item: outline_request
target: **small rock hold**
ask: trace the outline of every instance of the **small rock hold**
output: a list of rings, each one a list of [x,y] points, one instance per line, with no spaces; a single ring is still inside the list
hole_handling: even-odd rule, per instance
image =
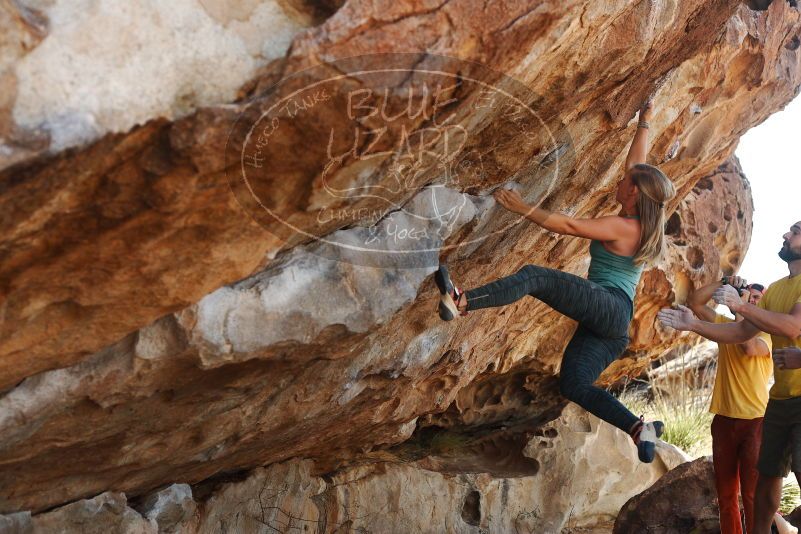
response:
[[[190,486],[186,484],[173,484],[167,488],[148,496],[137,510],[148,519],[157,521],[160,533],[172,533],[180,523],[188,519],[195,513],[196,507]]]
[[[545,167],[549,166],[558,160],[566,152],[569,147],[569,143],[560,143],[552,150],[543,156],[539,162],[540,166]]]
[[[667,151],[663,160],[663,163],[671,160],[675,157],[678,152],[680,145],[679,141],[677,138]]]

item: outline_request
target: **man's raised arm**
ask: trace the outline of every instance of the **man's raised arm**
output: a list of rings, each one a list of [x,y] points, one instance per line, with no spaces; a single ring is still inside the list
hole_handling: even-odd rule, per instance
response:
[[[742,315],[746,321],[753,324],[756,329],[772,334],[794,339],[801,335],[801,303],[796,303],[789,313],[774,312],[742,301],[737,291],[730,286],[723,286],[714,293],[713,297],[716,302],[728,306],[732,312]]]

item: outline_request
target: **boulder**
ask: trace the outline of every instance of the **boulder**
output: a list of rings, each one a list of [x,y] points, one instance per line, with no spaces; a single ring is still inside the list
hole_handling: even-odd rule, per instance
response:
[[[711,457],[704,457],[677,466],[644,492],[631,498],[621,509],[614,526],[613,534],[629,534],[637,532],[646,532],[654,534],[720,534],[719,512],[714,481],[714,474]]]
[[[320,473],[321,466],[310,460],[293,460],[206,481],[193,487],[178,483],[128,503],[123,494],[105,494],[32,516],[28,513],[0,516],[0,531],[12,533],[43,532],[110,532],[187,534],[229,532],[263,533],[300,531],[333,533],[338,532],[449,532],[471,534],[486,532],[606,532],[622,504],[631,496],[651,486],[668,471],[670,459],[682,454],[663,444],[652,464],[639,463],[631,438],[573,405],[563,415],[534,432],[522,433],[520,428],[509,428],[478,436],[441,432],[424,441],[409,442],[389,450],[373,453],[334,471]]]

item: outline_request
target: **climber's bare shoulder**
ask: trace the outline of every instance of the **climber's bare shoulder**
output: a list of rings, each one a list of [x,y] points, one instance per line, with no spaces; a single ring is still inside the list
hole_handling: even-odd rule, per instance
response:
[[[566,234],[604,242],[608,249],[613,252],[618,253],[615,249],[619,248],[625,249],[632,244],[636,249],[640,236],[640,224],[638,220],[614,215],[605,217],[582,219],[570,219],[566,225],[567,229]]]
[[[605,247],[611,252],[630,256],[631,249],[636,251],[640,241],[640,222],[636,219],[631,219],[614,215],[590,219],[570,219],[567,223],[567,230],[565,234],[604,242]]]

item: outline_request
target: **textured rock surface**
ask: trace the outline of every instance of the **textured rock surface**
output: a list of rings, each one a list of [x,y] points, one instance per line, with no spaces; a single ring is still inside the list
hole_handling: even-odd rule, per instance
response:
[[[168,533],[182,531],[185,525],[190,522],[197,509],[196,504],[193,499],[191,488],[186,484],[174,484],[165,489],[146,497],[139,508],[143,515],[149,520],[155,521],[158,527],[158,531]]]
[[[91,499],[81,500],[50,512],[32,517],[31,525],[33,532],[68,532],[92,534],[98,534],[112,532],[131,534],[149,534],[157,531],[156,521],[146,519],[127,505],[127,500],[125,494],[114,492],[107,492]]]
[[[48,141],[46,133],[20,127],[13,118],[13,108],[18,90],[18,80],[14,70],[17,62],[39,44],[47,34],[48,23],[46,18],[42,13],[35,9],[10,0],[3,0],[0,4],[0,169],[12,164],[34,156],[44,149]]]
[[[573,406],[562,417],[544,426],[540,433],[515,451],[520,460],[503,464],[504,472],[480,470],[469,459],[491,461],[485,439],[463,442],[440,440],[435,453],[421,461],[402,462],[399,456],[409,451],[397,449],[372,458],[370,462],[316,477],[314,463],[309,460],[274,464],[237,477],[241,481],[196,486],[196,501],[187,485],[174,485],[143,499],[140,517],[121,494],[105,494],[27,519],[33,526],[42,529],[58,526],[61,532],[179,532],[183,533],[252,532],[421,532],[558,532],[565,528],[579,528],[611,521],[628,497],[652,485],[682,453],[668,446],[661,448],[654,464],[640,464],[630,440],[619,431]],[[87,529],[89,516],[95,522]]]
[[[609,213],[638,103],[659,84],[650,158],[674,178],[681,194],[669,207],[680,215],[671,258],[646,274],[640,288],[631,354],[604,376],[605,383],[638,370],[677,341],[652,328],[656,309],[686,295],[686,288],[735,267],[750,229],[749,202],[733,163],[719,169],[744,131],[784,105],[797,90],[799,13],[783,1],[758,14],[735,1],[511,3],[503,8],[453,0],[442,4],[350,1],[324,23],[296,36],[286,57],[267,64],[233,104],[205,107],[172,123],[162,119],[54,157],[21,163],[0,174],[0,385],[0,512],[36,511],[110,490],[138,496],[178,480],[192,485],[215,475],[298,458],[314,460],[314,478],[397,450],[443,475],[449,466],[436,462],[431,439],[444,429],[462,440],[482,440],[482,453],[469,458],[480,472],[503,478],[530,464],[518,453],[534,431],[558,416],[564,403],[555,387],[560,355],[574,325],[530,299],[453,324],[438,322],[430,269],[337,262],[321,252],[319,244],[268,221],[254,222],[231,194],[226,175],[225,143],[234,120],[251,103],[257,111],[269,105],[275,80],[317,62],[366,52],[427,51],[485,63],[521,80],[536,97],[531,102],[559,142],[550,144],[498,128],[504,118],[475,109],[475,92],[466,92],[451,109],[472,135],[467,156],[487,162],[486,173],[472,176],[458,187],[428,188],[442,177],[426,176],[390,196],[406,216],[438,213],[439,200],[460,207],[437,232],[426,260],[443,253],[458,280],[470,287],[534,262],[583,274],[587,267],[586,241],[551,235],[501,217],[488,192],[511,178],[548,207],[587,216]],[[322,162],[311,152],[289,152],[271,187],[270,203],[298,228],[355,242],[371,231],[360,218],[318,220],[328,208],[373,209],[369,201],[333,200],[321,194]],[[346,160],[333,177],[337,187],[355,186],[368,175],[389,188],[394,178],[381,167]],[[555,167],[553,154],[562,154],[552,182],[544,185],[541,169]],[[393,219],[386,216],[370,228],[388,230]],[[455,250],[439,247],[473,241],[476,245]],[[727,246],[714,247],[718,234]]]
[[[284,54],[295,34],[315,22],[310,13],[295,8],[291,2],[239,0],[179,0],[168,5],[157,1],[129,4],[106,0],[93,0],[81,3],[53,0],[30,0],[15,2],[3,1],[8,16],[3,21],[10,26],[5,42],[0,41],[0,72],[4,71],[6,91],[0,106],[12,131],[0,136],[0,168],[45,151],[53,153],[94,140],[109,132],[124,132],[157,116],[172,119],[185,115],[197,107],[233,101],[240,86],[249,80],[260,66]]]
[[[465,435],[502,423],[513,426],[515,436],[502,443],[518,442],[521,434],[558,414],[564,402],[558,394],[555,377],[562,348],[574,327],[572,322],[547,311],[549,326],[532,327],[543,306],[520,303],[517,321],[505,325],[479,322],[478,331],[468,332],[465,324],[459,345],[448,336],[449,326],[431,319],[431,288],[427,269],[380,269],[332,261],[299,246],[253,277],[205,296],[197,305],[161,319],[78,364],[31,377],[0,399],[0,428],[5,434],[0,454],[9,475],[0,482],[28,508],[39,502],[56,502],[62,490],[51,485],[54,472],[68,473],[77,495],[91,496],[107,488],[107,475],[84,468],[98,461],[126,478],[113,489],[130,492],[160,484],[153,471],[135,466],[158,466],[172,477],[196,482],[217,473],[297,457],[317,457],[323,472],[355,455],[409,439],[415,430],[446,428]],[[734,224],[725,225],[715,192],[735,203],[748,196],[741,179],[725,181],[726,173],[709,176],[713,189],[684,203],[679,212],[684,218],[694,211],[705,214],[704,221],[717,221],[734,240],[750,223],[749,212]],[[606,382],[637,371],[671,342],[667,338],[620,361],[606,374]],[[641,308],[635,325],[654,323],[650,314],[674,298],[669,284],[655,293],[657,301]],[[684,271],[691,282],[705,271],[690,272],[678,246],[671,264],[655,272],[661,280]],[[674,239],[695,239],[695,232],[709,228],[686,225]],[[378,298],[390,279],[395,293]],[[498,342],[511,344],[513,355],[498,350]],[[464,215],[481,217],[480,202]],[[717,250],[708,250],[711,265],[718,261]],[[410,310],[422,287],[423,303]],[[48,468],[30,470],[31,461]]]
[[[288,61],[274,63],[273,76],[306,67],[309,57],[327,57],[373,51],[421,49],[487,62],[526,83],[542,99],[543,121],[573,137],[572,153],[582,156],[562,166],[547,204],[583,215],[609,210],[612,201],[605,193],[615,182],[634,125],[627,125],[637,105],[660,78],[664,83],[657,96],[661,111],[654,119],[652,160],[664,163],[665,170],[677,179],[682,195],[727,157],[742,132],[788,101],[797,86],[797,57],[790,38],[797,30],[798,12],[779,2],[759,16],[735,2],[687,2],[680,4],[538,4],[534,10],[521,3],[506,11],[478,17],[472,5],[450,2],[439,8],[395,4],[394,12],[356,2],[346,5],[323,25],[297,38]],[[243,105],[207,108],[173,124],[155,121],[124,136],[108,137],[83,151],[4,173],[2,207],[4,317],[0,347],[0,387],[7,387],[36,372],[73,363],[167,313],[192,304],[214,289],[250,275],[282,249],[297,243],[296,234],[284,245],[274,235],[284,233],[274,224],[269,235],[242,211],[230,194],[222,172],[225,141],[232,122]],[[580,271],[584,266],[584,242],[554,237],[519,226],[504,238],[485,239],[469,258],[471,269],[462,276],[469,285],[509,271],[526,260]],[[543,157],[522,151],[510,151],[487,125],[494,117],[488,116],[476,128],[474,144],[499,147],[482,187],[489,188]],[[294,208],[307,202],[313,172],[306,182],[294,178],[273,183],[272,201],[294,216],[296,227],[309,226],[315,215]],[[331,232],[348,222],[337,220],[318,230]],[[502,273],[491,261],[498,257],[507,258]],[[399,39],[413,24],[415,40]],[[264,98],[266,89],[255,86],[253,98]],[[478,22],[492,19],[497,28]],[[480,234],[496,229],[480,227]]]
[[[643,493],[632,498],[622,507],[615,523],[614,534],[626,534],[634,532],[647,532],[655,534],[684,534],[691,532],[702,534],[720,533],[717,501],[711,457],[705,457],[681,465],[674,469]]]

